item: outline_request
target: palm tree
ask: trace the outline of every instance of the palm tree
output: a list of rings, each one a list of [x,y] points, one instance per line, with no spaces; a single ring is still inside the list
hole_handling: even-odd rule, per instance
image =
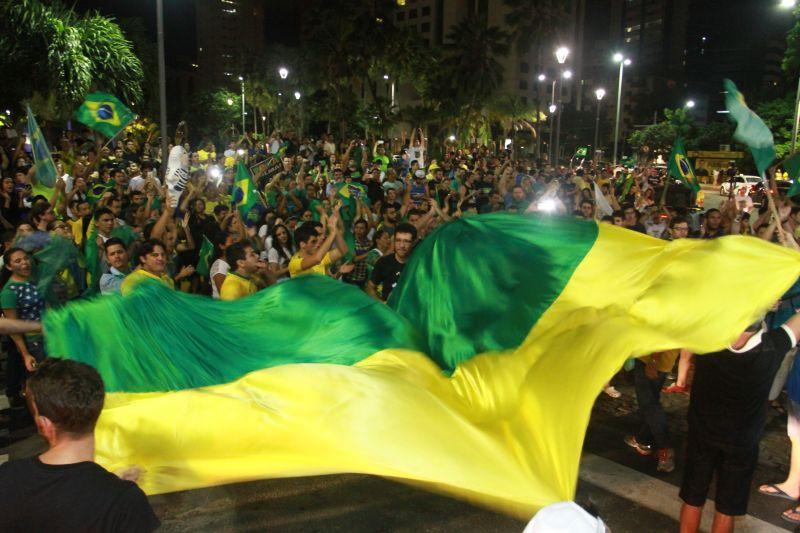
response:
[[[6,72],[18,72],[26,75],[4,77],[0,84],[0,92],[19,100],[28,97],[35,92],[46,93],[53,91],[60,105],[70,112],[92,89],[112,92],[124,101],[139,103],[142,98],[143,71],[141,62],[135,55],[131,44],[113,19],[92,13],[81,16],[57,2],[45,3],[41,0],[7,0],[0,5],[0,16],[4,21],[4,30],[0,36],[0,47],[4,52],[0,57],[0,69]]]
[[[503,0],[509,10],[505,17],[505,21],[512,29],[510,36],[510,42],[514,43],[519,52],[526,53],[534,46],[539,45],[557,35],[557,28],[563,27],[569,20],[569,0]]]
[[[492,124],[499,124],[505,137],[512,139],[512,149],[516,150],[517,133],[521,131],[528,131],[534,140],[538,137],[539,122],[542,117],[535,106],[524,103],[520,97],[510,95],[506,95],[490,100],[484,109],[483,117],[487,126],[491,127]]]
[[[453,117],[457,135],[465,135],[480,121],[483,104],[496,90],[502,83],[504,71],[502,66],[495,58],[508,53],[508,34],[495,26],[489,26],[485,17],[475,14],[471,14],[452,27],[447,37],[447,41],[438,57],[434,56],[428,69],[423,74],[425,82],[421,90],[423,101],[438,112],[440,116]]]

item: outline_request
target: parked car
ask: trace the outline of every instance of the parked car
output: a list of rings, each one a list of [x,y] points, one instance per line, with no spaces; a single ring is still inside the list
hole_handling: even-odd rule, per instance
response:
[[[760,184],[762,180],[759,176],[745,175],[738,175],[733,178],[734,185],[733,194],[737,194],[740,188],[747,187],[747,193],[753,196],[757,191],[758,184]],[[731,181],[729,180],[722,183],[720,187],[719,194],[725,196],[730,195]]]

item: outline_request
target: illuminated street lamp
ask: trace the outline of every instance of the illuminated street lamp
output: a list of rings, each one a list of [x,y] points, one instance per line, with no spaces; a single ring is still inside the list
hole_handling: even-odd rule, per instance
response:
[[[280,67],[278,71],[281,78],[281,79],[285,79],[287,78],[289,73],[288,69],[284,67]]]
[[[601,102],[604,97],[606,93],[605,89],[599,88],[595,91],[595,95],[597,99],[597,104],[596,123],[593,148],[595,156],[594,159],[596,159],[599,137],[600,113]]]
[[[560,128],[562,109],[562,90],[563,82],[558,82],[558,103],[556,125],[555,147],[554,160],[557,166],[559,157],[560,147]],[[561,46],[556,50],[555,55],[559,65],[563,65],[565,62],[570,52],[569,48]],[[572,76],[571,70],[566,70],[561,72],[561,78],[569,80]]]
[[[615,53],[612,59],[619,64],[619,73],[618,84],[616,118],[615,125],[614,148],[613,165],[616,167],[618,155],[619,135],[621,115],[621,102],[623,82],[624,67],[630,65],[632,61],[628,58],[625,58],[622,53]]]
[[[685,107],[689,109],[691,109],[695,107],[696,104],[693,99],[692,101],[691,99],[685,103]]]

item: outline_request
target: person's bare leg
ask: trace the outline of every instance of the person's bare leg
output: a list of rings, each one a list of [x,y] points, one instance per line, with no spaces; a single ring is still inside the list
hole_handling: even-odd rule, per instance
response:
[[[682,506],[680,516],[680,533],[697,533],[699,530],[702,514],[703,507],[692,506],[685,503]]]
[[[797,436],[790,436],[791,445],[790,464],[789,472],[785,481],[774,485],[794,499],[800,498],[800,441]]]
[[[679,387],[687,388],[688,375],[692,360],[694,354],[690,351],[682,349],[680,355],[678,366],[678,373],[676,383]]]
[[[729,515],[724,514],[716,511],[712,525],[711,533],[732,533],[734,530],[734,517]]]

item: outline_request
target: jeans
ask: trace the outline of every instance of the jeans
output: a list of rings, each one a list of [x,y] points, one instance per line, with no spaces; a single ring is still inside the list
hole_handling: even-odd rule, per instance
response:
[[[662,372],[658,372],[656,379],[649,379],[645,373],[646,364],[637,359],[634,368],[634,383],[639,412],[642,422],[635,439],[643,444],[652,445],[657,449],[668,448],[672,447],[669,439],[666,414],[660,402],[661,391],[667,374]]]

